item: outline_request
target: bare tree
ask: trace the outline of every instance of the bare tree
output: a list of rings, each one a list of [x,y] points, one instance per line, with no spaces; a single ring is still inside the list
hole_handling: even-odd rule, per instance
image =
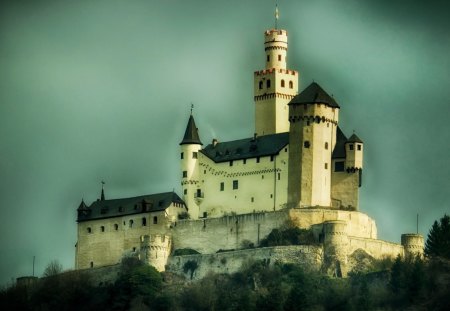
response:
[[[52,260],[46,267],[43,274],[43,277],[49,277],[57,275],[61,273],[63,269],[62,265],[60,264],[58,260]]]

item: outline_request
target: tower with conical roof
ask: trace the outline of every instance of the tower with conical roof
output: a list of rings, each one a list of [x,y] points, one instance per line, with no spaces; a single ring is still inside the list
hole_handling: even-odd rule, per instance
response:
[[[192,111],[188,121],[184,136],[180,144],[181,175],[181,183],[183,194],[183,199],[187,206],[191,219],[198,219],[199,207],[198,203],[202,196],[201,190],[199,187],[199,170],[198,157],[202,145],[194,119]]]
[[[299,76],[298,71],[287,69],[287,63],[288,35],[286,30],[278,29],[277,28],[264,31],[265,69],[254,72],[254,91],[255,113],[255,132],[258,135],[265,135],[277,133],[288,132],[289,128],[288,115],[289,111],[287,103],[298,93],[298,82]],[[276,12],[276,19],[278,19],[278,9]]]
[[[332,153],[336,144],[336,135],[339,112],[339,106],[334,99],[325,92],[317,83],[313,82],[289,103],[290,140],[288,179],[288,205],[294,207],[327,206],[331,206],[331,163]]]

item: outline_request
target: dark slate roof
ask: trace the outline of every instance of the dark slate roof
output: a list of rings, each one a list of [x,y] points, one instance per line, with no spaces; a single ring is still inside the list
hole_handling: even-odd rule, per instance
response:
[[[243,159],[274,155],[278,154],[281,149],[288,145],[289,141],[289,133],[282,133],[260,136],[255,138],[249,138],[226,142],[217,143],[216,145],[210,144],[200,151],[216,163]]]
[[[313,82],[299,94],[294,97],[289,103],[289,105],[303,104],[307,104],[322,103],[335,108],[340,108],[336,101],[330,96],[315,82]]]
[[[169,207],[173,202],[176,203],[184,204],[183,200],[174,192],[167,192],[165,193],[153,194],[127,198],[104,200],[105,201],[98,200],[94,202],[88,207],[85,209],[78,209],[78,222],[90,220],[107,218],[127,215],[138,214],[148,212],[162,211]]]
[[[183,139],[180,144],[180,145],[187,144],[198,144],[202,145],[201,141],[200,140],[198,132],[198,128],[196,127],[194,119],[192,115],[191,114],[186,128],[186,130]]]
[[[332,158],[344,158],[346,157],[345,144],[347,142],[347,138],[339,127],[338,125],[337,129],[336,138],[336,144],[332,154]]]
[[[354,134],[346,141],[349,143],[363,143],[361,139],[355,134]]]

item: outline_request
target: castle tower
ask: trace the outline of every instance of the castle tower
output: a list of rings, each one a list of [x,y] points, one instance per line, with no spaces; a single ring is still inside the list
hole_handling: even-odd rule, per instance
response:
[[[287,39],[287,31],[279,29],[265,30],[264,37],[265,54],[266,60],[265,65],[265,69],[254,72],[254,90],[255,112],[255,133],[260,136],[277,133],[288,132],[289,130],[288,114],[289,110],[287,104],[298,93],[298,80],[299,76],[297,71],[286,69],[288,44]]]
[[[331,155],[336,143],[336,133],[338,121],[339,107],[335,100],[326,93],[315,81],[289,103],[289,114],[290,130],[289,139],[290,143],[289,154],[288,183],[288,205],[292,207],[317,206],[331,206]]]
[[[199,176],[198,153],[201,148],[202,144],[200,140],[193,116],[191,113],[183,139],[180,144],[181,154],[180,152],[181,166],[181,182],[183,194],[183,199],[188,208],[189,213],[192,219],[197,219],[199,215],[199,207],[195,199],[201,195],[201,191],[199,188]]]
[[[424,239],[422,235],[418,234],[414,234],[410,233],[411,234],[402,234],[401,237],[401,243],[404,248],[404,254],[407,259],[411,258],[413,259],[418,256],[418,257],[422,258],[424,253]]]
[[[335,220],[333,221],[328,221],[323,224],[324,244],[324,270],[330,275],[338,277],[346,276],[348,271],[348,252],[349,242],[347,230],[347,225],[346,221],[340,220]]]
[[[361,139],[355,134],[353,134],[347,141],[345,144],[346,154],[346,161],[345,165],[346,169],[353,170],[362,170],[363,166],[363,143]]]

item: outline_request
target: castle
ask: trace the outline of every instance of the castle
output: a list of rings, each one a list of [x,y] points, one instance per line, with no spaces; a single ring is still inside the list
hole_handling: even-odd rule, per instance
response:
[[[133,255],[154,266],[160,271],[168,270],[181,273],[187,261],[195,261],[203,267],[196,272],[198,278],[209,271],[226,272],[234,271],[248,258],[268,261],[298,262],[339,275],[345,275],[363,258],[382,258],[388,256],[414,256],[423,252],[423,237],[417,234],[403,234],[401,244],[378,240],[375,221],[359,210],[359,191],[362,181],[364,142],[354,133],[348,138],[338,126],[340,105],[315,81],[299,93],[299,72],[287,68],[288,35],[286,30],[272,29],[264,31],[265,68],[254,73],[255,132],[250,137],[226,142],[214,140],[204,148],[191,110],[184,135],[180,143],[181,181],[182,197],[173,192],[144,195],[130,198],[106,199],[103,187],[101,197],[89,206],[82,201],[77,210],[78,236],[76,247],[76,270],[118,264],[124,256]],[[255,246],[274,229],[287,224],[312,231],[315,240],[313,244],[266,248],[248,248],[248,244]],[[200,255],[170,256],[178,249],[194,249]]]

